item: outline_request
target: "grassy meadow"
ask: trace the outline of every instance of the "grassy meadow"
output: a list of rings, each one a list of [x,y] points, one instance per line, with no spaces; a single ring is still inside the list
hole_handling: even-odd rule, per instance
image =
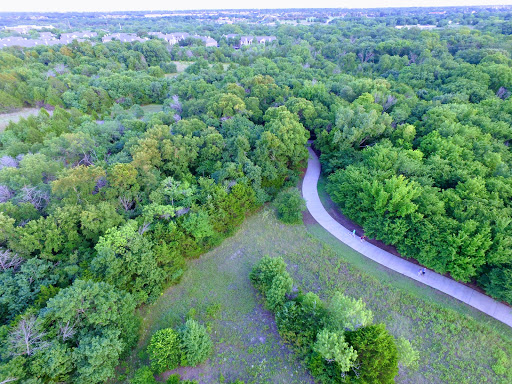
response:
[[[512,382],[512,329],[449,297],[389,270],[367,259],[338,241],[317,224],[290,226],[279,223],[271,209],[267,207],[246,220],[238,232],[219,246],[196,260],[192,260],[180,283],[166,290],[156,302],[142,310],[143,329],[137,349],[124,364],[128,376],[142,363],[147,363],[145,348],[152,333],[158,329],[180,325],[189,315],[206,324],[215,343],[215,351],[209,361],[198,367],[177,369],[184,379],[197,379],[201,383],[228,383],[237,379],[250,383],[313,383],[312,379],[303,365],[280,339],[271,313],[263,309],[260,299],[251,285],[248,276],[253,265],[265,254],[283,256],[288,265],[288,270],[301,290],[315,292],[326,300],[337,290],[354,297],[363,299],[374,312],[376,322],[384,322],[393,335],[406,337],[420,353],[419,370],[413,371],[401,368],[396,383],[452,383],[463,384]],[[167,373],[160,378],[164,379],[171,373]]]

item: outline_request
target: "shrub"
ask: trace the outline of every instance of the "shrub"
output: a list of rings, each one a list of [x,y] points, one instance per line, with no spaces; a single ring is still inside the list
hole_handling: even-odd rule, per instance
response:
[[[496,359],[496,363],[492,365],[492,368],[494,372],[498,375],[503,375],[506,373],[510,366],[510,362],[507,358],[507,354],[501,349],[497,349],[493,354],[493,358]]]
[[[266,307],[275,312],[284,304],[286,296],[291,290],[293,285],[293,281],[286,270],[286,265],[281,257],[271,258],[265,255],[253,269],[250,275],[250,278],[255,287],[262,293],[266,300]]]
[[[367,384],[389,384],[394,383],[394,378],[398,373],[398,356],[397,349],[394,338],[386,329],[384,324],[377,324],[359,328],[354,331],[345,332],[345,336],[350,345],[357,351],[358,355],[356,365],[360,365],[357,371],[359,382]]]
[[[277,276],[273,279],[271,287],[268,291],[266,297],[266,304],[267,308],[274,312],[281,307],[284,303],[286,299],[286,294],[292,290],[293,285],[293,281],[289,274],[285,273]]]
[[[212,351],[213,346],[210,337],[207,332],[206,328],[195,320],[189,319],[182,328],[180,333],[181,337],[181,351],[182,349],[181,361],[182,365],[196,366],[204,361],[208,358]]]
[[[253,268],[250,274],[250,279],[253,284],[264,296],[271,287],[273,279],[277,276],[287,273],[286,270],[286,264],[282,257],[278,257],[272,258],[266,254]]]
[[[180,384],[181,378],[182,377],[178,374],[173,374],[169,376],[166,381],[166,384]]]
[[[354,364],[355,360],[357,357],[357,353],[345,340],[343,335],[336,332],[332,332],[324,328],[317,336],[317,339],[313,348],[315,352],[319,353],[328,363],[336,363],[341,372],[347,372]]]
[[[401,337],[396,340],[397,351],[398,351],[399,364],[404,367],[414,370],[418,369],[419,356],[419,352],[413,348],[409,340],[408,340],[403,337]]]
[[[305,202],[300,193],[297,189],[293,188],[282,192],[276,197],[275,204],[277,211],[277,215],[280,220],[285,223],[290,224],[300,224],[302,221],[302,213],[306,208]]]
[[[276,314],[276,322],[280,335],[284,340],[293,344],[296,349],[304,353],[309,352],[318,332],[324,326],[325,310],[324,302],[315,294],[310,292],[304,295],[300,295],[296,300],[286,302]]]
[[[154,377],[153,373],[150,367],[146,366],[141,368],[140,368],[136,371],[134,376],[132,380],[131,378],[130,384],[157,384],[157,382]]]
[[[323,383],[346,383],[347,373],[354,365],[358,353],[346,342],[342,333],[332,332],[326,329],[322,329],[318,334],[308,366],[313,376]]]
[[[336,291],[328,306],[327,325],[330,330],[335,331],[354,330],[362,326],[366,326],[372,324],[373,320],[373,314],[370,309],[366,309],[366,304],[360,299],[356,300],[346,296]]]
[[[174,369],[179,365],[181,352],[180,351],[180,343],[179,334],[171,328],[165,328],[154,333],[148,346],[148,351],[150,358],[152,369],[157,373],[161,373],[165,371]]]
[[[165,73],[176,73],[177,71],[177,66],[175,63],[171,62],[167,63],[163,62],[160,63],[160,67],[164,72]]]

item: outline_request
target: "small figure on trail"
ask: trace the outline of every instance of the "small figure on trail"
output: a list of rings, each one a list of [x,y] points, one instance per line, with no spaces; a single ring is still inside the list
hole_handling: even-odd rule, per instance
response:
[[[421,267],[418,271],[417,275],[420,276],[422,275],[422,271]]]
[[[360,237],[360,241],[362,242],[365,241],[366,237],[367,236],[363,235]]]
[[[426,274],[426,270],[424,267],[421,271],[422,275],[424,276]]]
[[[356,235],[356,230],[355,228],[352,232],[352,236],[355,237]]]

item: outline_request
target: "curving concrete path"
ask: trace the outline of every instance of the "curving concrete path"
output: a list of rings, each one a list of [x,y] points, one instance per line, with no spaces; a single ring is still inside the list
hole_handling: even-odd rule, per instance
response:
[[[324,228],[339,240],[370,259],[406,276],[438,290],[463,302],[500,321],[512,327],[512,309],[483,294],[455,281],[429,270],[422,276],[418,275],[419,266],[366,242],[361,242],[359,237],[353,237],[351,230],[346,228],[333,219],[325,209],[320,200],[317,189],[317,185],[320,174],[321,166],[318,158],[311,148],[308,148],[310,154],[307,171],[303,180],[302,191],[303,196],[306,201],[307,208],[315,220]]]

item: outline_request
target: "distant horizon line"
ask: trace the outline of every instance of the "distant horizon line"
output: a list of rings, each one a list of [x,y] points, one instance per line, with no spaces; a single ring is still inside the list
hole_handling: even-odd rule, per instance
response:
[[[287,7],[279,8],[214,8],[192,9],[154,9],[132,10],[128,9],[124,10],[114,10],[92,11],[81,10],[49,11],[4,11],[0,10],[0,14],[32,14],[36,13],[41,14],[48,14],[57,13],[61,14],[66,13],[87,13],[91,14],[104,13],[121,13],[125,12],[136,13],[181,12],[221,11],[260,10],[260,11],[285,10],[364,10],[393,9],[410,9],[433,8],[438,8],[442,9],[449,8],[484,8],[495,7],[512,8],[512,4],[497,3],[495,4],[480,4],[458,5],[421,5],[407,6],[395,5],[388,6],[384,5],[379,7],[305,7],[293,8]]]

